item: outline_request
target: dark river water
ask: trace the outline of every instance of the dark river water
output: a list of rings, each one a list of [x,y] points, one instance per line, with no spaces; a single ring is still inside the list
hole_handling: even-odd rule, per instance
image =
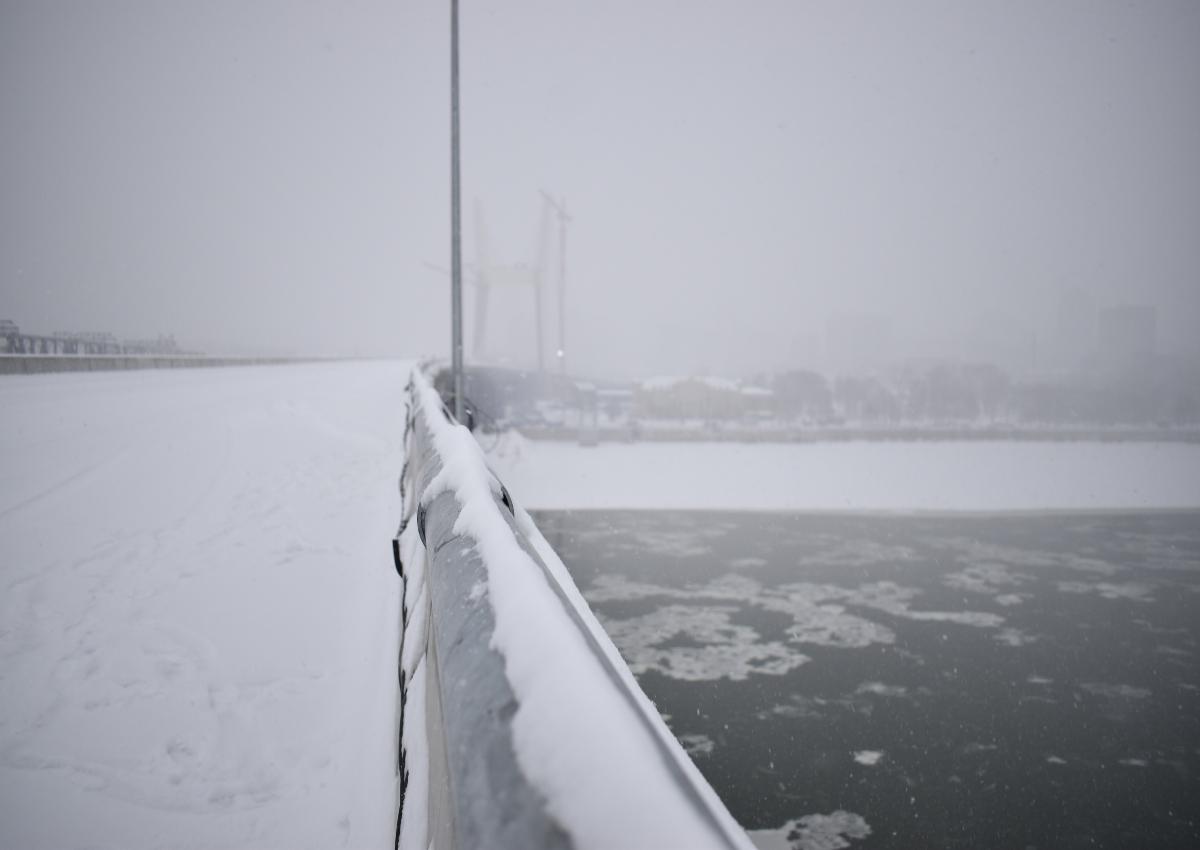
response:
[[[753,513],[590,511],[538,513],[535,517],[667,722],[737,818],[762,847],[833,848],[1197,848],[1200,837],[1200,513],[1073,515],[939,516],[786,515]]]

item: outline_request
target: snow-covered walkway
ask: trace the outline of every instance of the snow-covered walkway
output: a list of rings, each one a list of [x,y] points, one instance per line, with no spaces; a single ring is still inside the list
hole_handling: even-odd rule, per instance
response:
[[[0,377],[0,847],[386,847],[393,830],[398,586],[388,546],[398,516],[406,363],[359,362],[201,370]]]

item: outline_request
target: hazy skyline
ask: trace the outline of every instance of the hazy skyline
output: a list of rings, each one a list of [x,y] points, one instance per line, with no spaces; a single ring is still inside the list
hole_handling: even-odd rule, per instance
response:
[[[710,371],[733,374],[810,362],[833,316],[884,315],[901,350],[966,355],[972,329],[1009,323],[1045,334],[1064,290],[1079,290],[1102,304],[1141,302],[1157,305],[1162,347],[1196,357],[1200,306],[1200,7],[1192,3],[855,4],[624,2],[585,6],[546,2],[464,3],[462,13],[464,254],[475,257],[473,199],[482,201],[494,258],[533,261],[542,187],[566,198],[574,217],[568,251],[568,363],[580,372],[607,374]],[[0,316],[37,330],[92,329],[136,337],[172,331],[182,344],[215,350],[391,354],[448,353],[447,283],[423,264],[448,265],[448,4],[15,3],[0,5],[0,186]],[[494,296],[495,347],[531,351],[531,301]]]

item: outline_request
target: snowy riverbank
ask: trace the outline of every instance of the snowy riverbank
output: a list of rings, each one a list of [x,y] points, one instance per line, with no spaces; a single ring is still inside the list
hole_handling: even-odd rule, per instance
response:
[[[392,840],[395,814],[394,775],[398,584],[388,547],[398,513],[405,363],[352,363],[0,378],[0,541],[0,847],[284,847],[383,846]]]
[[[1200,508],[1200,445],[1179,443],[900,442],[783,444],[695,443],[604,444],[588,449],[573,443],[529,441],[511,432],[498,437],[481,437],[496,471],[520,504],[530,509],[578,509],[601,508],[773,510],[976,511],[1167,509]]]

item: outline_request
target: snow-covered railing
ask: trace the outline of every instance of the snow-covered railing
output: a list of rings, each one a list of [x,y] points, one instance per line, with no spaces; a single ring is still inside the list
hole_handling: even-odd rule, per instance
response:
[[[401,664],[402,703],[398,847],[405,848],[644,848],[752,848],[747,838],[671,734],[598,623],[552,548],[490,470],[473,436],[453,419],[423,375],[415,371],[409,392],[408,459],[402,485],[407,506],[394,552],[403,580],[404,633]]]

